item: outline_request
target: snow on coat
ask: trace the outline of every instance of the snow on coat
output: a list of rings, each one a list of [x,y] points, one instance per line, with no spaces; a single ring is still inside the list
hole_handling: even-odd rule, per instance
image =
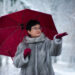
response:
[[[13,64],[16,66],[14,67],[21,68],[21,70],[20,75],[55,75],[52,65],[51,56],[57,56],[61,54],[62,48],[62,38],[60,39],[56,39],[56,34],[53,39],[54,40],[51,40],[47,37],[45,36],[43,32],[42,32],[40,36],[35,38],[32,38],[28,36],[24,37],[24,40],[18,45],[17,50],[13,59]],[[31,47],[31,55],[26,57],[24,60],[23,52],[24,54],[24,49],[27,48],[26,46],[26,42],[28,45],[30,49]],[[26,38],[27,41],[25,41]]]

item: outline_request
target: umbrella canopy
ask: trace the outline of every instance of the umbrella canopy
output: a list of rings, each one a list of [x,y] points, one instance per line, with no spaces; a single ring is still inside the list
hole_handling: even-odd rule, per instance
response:
[[[57,31],[51,15],[49,14],[48,14],[41,12],[33,10],[28,9],[24,9],[26,10],[23,10],[10,14],[0,17],[0,55],[2,55],[14,57],[15,53],[17,49],[17,45],[23,40],[23,37],[27,35],[27,31],[25,30],[27,22],[32,19],[34,20],[38,20],[39,21],[42,28],[42,32],[44,32],[47,37],[52,40],[53,40],[54,35],[58,33]]]

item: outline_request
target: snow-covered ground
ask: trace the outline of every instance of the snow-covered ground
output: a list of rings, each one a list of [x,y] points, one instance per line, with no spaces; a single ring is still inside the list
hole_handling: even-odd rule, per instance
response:
[[[62,64],[53,64],[53,67],[56,75],[75,75],[75,69],[70,66],[69,66]]]

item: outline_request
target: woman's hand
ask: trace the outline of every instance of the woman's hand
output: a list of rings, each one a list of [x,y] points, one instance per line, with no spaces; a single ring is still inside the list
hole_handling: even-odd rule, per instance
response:
[[[63,38],[61,37],[65,36],[69,34],[66,32],[58,34],[56,36],[57,39]]]
[[[30,48],[26,48],[24,51],[24,58],[29,55],[31,54],[31,49]]]

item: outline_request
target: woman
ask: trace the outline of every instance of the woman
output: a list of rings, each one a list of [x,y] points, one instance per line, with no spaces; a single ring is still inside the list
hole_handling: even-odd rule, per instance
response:
[[[61,54],[62,46],[62,36],[64,36],[68,34],[66,33],[58,34],[54,36],[53,40],[51,40],[47,37],[45,35],[41,30],[40,22],[39,22],[35,20],[30,20],[27,24],[26,29],[29,35],[25,37],[24,37],[23,41],[19,44],[17,48],[17,52],[15,53],[15,57],[13,59],[13,63],[17,68],[21,68],[21,70],[20,75],[54,75],[54,73],[51,60],[51,56],[57,56]]]

